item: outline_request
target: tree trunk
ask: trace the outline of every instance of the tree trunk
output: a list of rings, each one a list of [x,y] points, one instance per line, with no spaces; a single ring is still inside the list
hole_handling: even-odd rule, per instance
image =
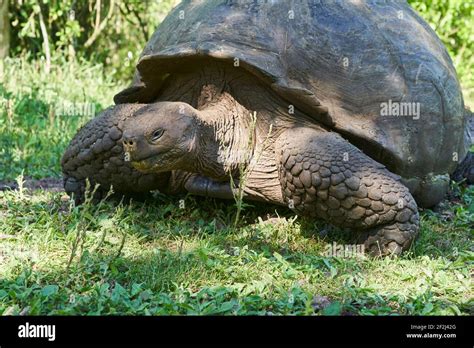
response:
[[[8,4],[9,0],[0,0],[0,60],[8,56],[10,43],[10,27],[8,9]]]

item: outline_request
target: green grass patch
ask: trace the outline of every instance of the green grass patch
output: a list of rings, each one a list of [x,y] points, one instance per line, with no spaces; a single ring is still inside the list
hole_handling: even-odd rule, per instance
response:
[[[67,145],[78,128],[94,116],[90,111],[96,110],[97,112],[113,103],[112,96],[125,86],[115,82],[103,74],[103,66],[93,65],[85,61],[64,63],[58,59],[53,66],[50,74],[45,73],[41,61],[29,62],[23,59],[6,59],[3,75],[0,80],[0,166],[0,179],[12,180],[23,172],[25,176],[36,178],[60,176],[60,159]]]
[[[232,227],[235,211],[234,206],[228,202],[190,197],[167,197],[157,194],[149,202],[104,202],[76,207],[61,198],[61,193],[17,191],[0,192],[0,224],[2,228],[0,243],[0,314],[146,314],[263,314],[322,315],[439,314],[443,315],[472,314],[472,290],[471,277],[473,258],[472,229],[466,228],[473,220],[473,211],[466,210],[466,199],[472,199],[474,192],[470,189],[461,203],[449,207],[448,211],[455,214],[455,223],[443,220],[443,213],[424,212],[420,237],[412,250],[397,259],[349,258],[327,257],[324,253],[327,243],[352,243],[351,237],[341,231],[324,237],[326,226],[302,221],[287,210],[278,208],[279,222],[270,224],[259,221],[259,217],[275,210],[272,206],[258,205],[244,212],[242,223],[236,228]],[[179,199],[184,199],[185,207],[181,209]]]

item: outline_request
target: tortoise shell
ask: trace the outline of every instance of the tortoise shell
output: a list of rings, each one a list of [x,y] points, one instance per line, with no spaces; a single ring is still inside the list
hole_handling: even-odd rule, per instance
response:
[[[153,102],[159,94],[163,81],[175,72],[198,67],[210,60],[223,60],[246,70],[261,80],[290,104],[349,140],[370,156],[405,178],[422,178],[429,174],[450,174],[457,166],[456,157],[461,160],[468,151],[469,142],[465,135],[466,124],[462,94],[452,62],[445,48],[433,30],[404,1],[362,0],[340,1],[336,0],[260,1],[211,0],[207,1],[184,1],[169,14],[150,39],[139,60],[132,85],[115,96],[115,103]]]

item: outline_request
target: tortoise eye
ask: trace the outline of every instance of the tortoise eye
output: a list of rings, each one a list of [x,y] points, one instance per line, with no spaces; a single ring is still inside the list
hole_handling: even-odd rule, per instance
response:
[[[163,135],[164,131],[163,129],[159,129],[155,130],[152,134],[152,140],[155,141],[157,140]]]

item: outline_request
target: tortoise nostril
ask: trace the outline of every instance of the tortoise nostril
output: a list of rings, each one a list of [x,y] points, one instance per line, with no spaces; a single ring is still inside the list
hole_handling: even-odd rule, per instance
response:
[[[132,146],[134,145],[134,141],[132,137],[128,137],[126,135],[123,139],[123,144],[126,146]]]

